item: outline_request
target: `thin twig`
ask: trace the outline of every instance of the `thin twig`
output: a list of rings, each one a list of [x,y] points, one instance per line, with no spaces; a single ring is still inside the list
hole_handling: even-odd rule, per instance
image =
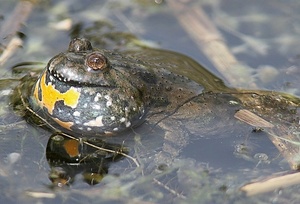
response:
[[[172,189],[168,186],[164,184],[155,178],[153,178],[154,183],[155,183],[160,186],[162,187],[171,193],[179,198],[184,199],[186,199],[186,196],[185,196],[181,194],[180,194],[173,189]]]

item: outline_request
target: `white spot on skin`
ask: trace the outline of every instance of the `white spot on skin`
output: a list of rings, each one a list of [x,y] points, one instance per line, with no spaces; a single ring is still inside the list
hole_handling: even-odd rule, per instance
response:
[[[80,112],[79,111],[75,111],[73,114],[73,116],[78,117],[80,116]]]
[[[130,127],[131,126],[131,122],[128,121],[125,125],[127,126],[125,127]]]
[[[118,128],[114,128],[113,131],[118,131]]]
[[[85,94],[94,95],[95,93],[95,91],[90,89],[85,89],[84,92]]]
[[[106,106],[108,107],[112,105],[112,102],[111,101],[107,101]]]
[[[96,127],[100,127],[104,126],[103,121],[102,123],[103,116],[99,116],[94,120],[92,120],[88,122],[86,122],[82,125],[87,126]]]
[[[93,105],[93,108],[99,110],[101,109],[101,106],[99,105]]]
[[[94,98],[94,102],[98,102],[99,100],[100,97],[101,99],[101,94],[99,93],[98,92]]]
[[[87,131],[91,131],[91,128],[89,127],[88,126]]]
[[[111,119],[113,121],[116,119],[115,116],[112,116]]]
[[[54,78],[51,74],[49,77],[50,81],[54,81]]]
[[[107,100],[106,105],[108,107],[112,105],[112,99],[109,95],[105,95],[104,98]]]
[[[126,120],[123,116],[120,120],[120,122],[125,122]]]

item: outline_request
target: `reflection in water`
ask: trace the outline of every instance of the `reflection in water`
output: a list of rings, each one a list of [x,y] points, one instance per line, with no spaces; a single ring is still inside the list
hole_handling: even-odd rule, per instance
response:
[[[99,139],[100,138],[89,139],[88,142],[99,147],[103,148],[103,150],[96,149],[92,147],[80,140],[71,139],[65,136],[58,134],[54,134],[49,138],[46,150],[46,157],[48,162],[51,167],[51,170],[49,174],[49,178],[52,182],[52,187],[58,186],[59,187],[67,186],[74,182],[74,179],[77,174],[81,174],[85,182],[91,185],[98,184],[102,179],[108,172],[109,167],[110,163],[118,161],[124,158],[121,154],[117,153],[121,151],[124,153],[127,152],[125,148],[118,144],[112,144],[106,143]],[[116,153],[105,151],[105,149],[111,150]]]

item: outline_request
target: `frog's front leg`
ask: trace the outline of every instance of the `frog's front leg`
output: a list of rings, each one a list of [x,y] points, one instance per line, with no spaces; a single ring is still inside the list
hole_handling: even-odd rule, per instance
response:
[[[199,132],[199,130],[204,129],[203,127],[206,127],[208,123],[211,123],[211,121],[207,119],[203,119],[209,114],[210,116],[210,111],[205,107],[206,105],[198,103],[195,99],[183,104],[174,111],[166,116],[159,116],[154,119],[152,118],[153,121],[159,121],[155,123],[164,131],[163,140],[163,144],[160,152],[156,155],[155,160],[156,165],[163,164],[171,165],[173,160],[180,155],[181,151],[188,145],[191,134],[192,135]]]
[[[220,134],[224,128],[235,125],[237,121],[234,117],[235,112],[241,107],[238,102],[232,104],[235,98],[227,94],[203,94],[196,97],[177,108],[173,113],[162,119],[158,120],[157,125],[164,130],[164,142],[161,151],[157,155],[155,159],[157,164],[164,163],[170,165],[174,159],[179,156],[180,152],[189,144],[191,138],[197,138],[215,136],[220,135]]]
[[[171,165],[173,160],[177,157],[178,157],[183,148],[188,144],[189,140],[189,133],[185,131],[182,122],[177,120],[164,120],[159,123],[159,126],[165,131],[164,138],[163,146],[162,147],[158,154],[156,154],[155,159],[155,164],[159,165],[162,164]]]

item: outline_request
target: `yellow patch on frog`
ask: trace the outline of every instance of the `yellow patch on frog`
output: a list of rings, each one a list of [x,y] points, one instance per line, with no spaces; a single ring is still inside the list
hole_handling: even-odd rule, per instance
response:
[[[65,105],[74,108],[77,106],[80,95],[80,91],[79,93],[74,87],[72,87],[67,91],[63,93],[59,92],[52,84],[46,84],[46,74],[45,71],[40,80],[40,84],[38,81],[34,91],[34,96],[38,102],[41,106],[46,108],[50,114],[52,114],[54,109],[55,103],[59,101],[63,101]],[[41,96],[42,96],[41,100],[39,100],[38,93],[38,91],[39,87],[40,87],[41,91]],[[38,82],[40,86],[38,86]]]
[[[56,118],[52,118],[57,124],[66,129],[71,130],[71,126],[75,125],[74,124],[73,122],[65,122],[60,120]]]

